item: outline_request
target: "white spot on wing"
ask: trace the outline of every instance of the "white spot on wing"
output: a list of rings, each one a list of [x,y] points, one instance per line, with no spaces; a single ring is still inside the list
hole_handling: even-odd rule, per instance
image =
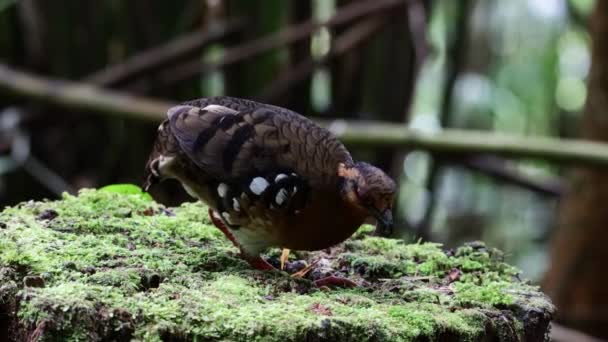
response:
[[[222,198],[224,198],[226,195],[228,190],[228,186],[224,183],[220,183],[217,188],[218,195]]]
[[[243,192],[240,196],[239,199],[239,205],[242,206],[247,207],[249,206],[251,201],[250,200],[247,194]]]
[[[233,198],[233,209],[238,212],[240,212],[240,204],[236,198]]]
[[[287,175],[283,174],[278,174],[275,179],[275,182],[281,181],[280,180],[288,177]]]
[[[225,107],[220,105],[216,105],[212,104],[213,105],[209,105],[203,108],[203,110],[208,111],[220,111],[227,107]]]
[[[254,194],[258,195],[262,194],[269,184],[264,178],[260,177],[255,177],[250,184],[250,189]]]
[[[284,204],[288,199],[288,193],[285,189],[281,188],[277,193],[275,197],[275,202],[280,206]]]

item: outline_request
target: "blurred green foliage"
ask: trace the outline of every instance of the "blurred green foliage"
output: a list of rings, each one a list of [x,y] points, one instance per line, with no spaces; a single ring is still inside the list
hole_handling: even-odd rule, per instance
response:
[[[18,0],[0,0],[0,11],[2,11],[6,9],[17,1]]]
[[[590,65],[590,42],[585,21],[593,7],[594,1],[580,0],[513,0],[509,1],[476,1],[469,23],[470,27],[465,61],[455,86],[454,103],[448,115],[447,126],[466,129],[478,129],[529,135],[576,136],[575,128],[586,98],[586,81]],[[533,278],[541,275],[546,265],[546,249],[549,232],[555,226],[556,212],[556,201],[522,189],[498,184],[489,178],[457,167],[441,167],[440,172],[440,185],[433,195],[427,187],[427,177],[430,157],[424,152],[414,152],[407,157],[404,164],[405,182],[401,184],[402,214],[412,222],[420,220],[426,211],[430,196],[439,196],[432,220],[433,237],[452,245],[475,237],[506,251],[510,259],[526,270],[527,274]],[[457,2],[444,0],[436,3],[429,27],[428,39],[432,45],[434,53],[427,61],[420,75],[411,126],[430,131],[440,129],[441,84],[445,83],[447,44],[456,30]],[[531,177],[561,176],[560,168],[540,161],[521,161],[516,163],[517,168]]]

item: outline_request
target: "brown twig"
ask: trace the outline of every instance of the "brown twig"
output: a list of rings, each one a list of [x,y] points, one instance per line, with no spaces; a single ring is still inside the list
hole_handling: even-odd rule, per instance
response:
[[[174,105],[173,103],[127,95],[122,93],[104,90],[88,84],[54,79],[45,78],[14,70],[0,63],[0,91],[11,93],[43,102],[63,106],[69,108],[82,109],[118,115],[129,118],[134,118],[148,121],[159,122],[163,119],[168,108]]]
[[[318,67],[326,64],[332,59],[342,55],[355,48],[366,41],[386,23],[379,18],[373,18],[362,22],[349,29],[334,40],[332,48],[326,55],[319,59],[309,59],[298,64],[281,75],[261,92],[260,98],[265,102],[273,102],[286,91],[294,85],[304,80],[312,74]]]
[[[103,70],[97,72],[85,78],[85,81],[94,84],[105,87],[121,85],[139,77],[151,71],[157,71],[165,68],[181,60],[196,56],[204,47],[233,33],[242,28],[243,24],[242,20],[232,20],[224,23],[217,23],[209,26],[208,28],[191,33],[160,46],[155,47],[137,54],[131,57],[122,63],[111,66]]]
[[[270,50],[293,43],[297,41],[308,37],[314,32],[324,26],[339,26],[362,17],[389,10],[405,4],[406,0],[368,0],[366,1],[356,1],[349,5],[337,10],[336,14],[326,21],[320,22],[310,20],[301,24],[290,26],[274,34],[268,35],[261,38],[246,42],[240,45],[227,49],[220,60],[212,63],[196,60],[182,65],[168,72],[164,73],[163,81],[161,81],[162,86],[167,87],[191,78],[197,75],[201,75],[219,69],[223,67],[261,54]]]

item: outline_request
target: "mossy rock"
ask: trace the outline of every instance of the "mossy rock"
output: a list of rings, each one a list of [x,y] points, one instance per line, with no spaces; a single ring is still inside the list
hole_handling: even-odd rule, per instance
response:
[[[83,190],[77,197],[66,195],[61,201],[23,203],[0,213],[0,337],[16,341],[112,341],[116,340],[175,341],[187,340],[210,341],[536,341],[547,340],[548,328],[554,309],[548,299],[535,287],[519,279],[517,270],[503,262],[502,254],[479,243],[444,252],[437,244],[406,244],[399,241],[369,236],[370,228],[365,226],[351,239],[329,251],[292,255],[292,260],[319,261],[305,279],[295,278],[284,272],[263,272],[251,270],[238,256],[236,248],[210,223],[204,205],[189,203],[169,210],[137,192]],[[347,276],[360,284],[357,288],[316,288],[311,280],[328,274]],[[277,263],[278,249],[267,254],[271,262]],[[295,261],[289,264],[292,269],[304,263]]]

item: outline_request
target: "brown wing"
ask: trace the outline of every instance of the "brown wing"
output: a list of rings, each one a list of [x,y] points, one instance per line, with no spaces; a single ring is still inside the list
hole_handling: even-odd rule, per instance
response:
[[[268,105],[258,104],[251,101],[222,97],[213,99],[205,99],[172,108],[168,112],[171,130],[185,154],[208,175],[219,180],[239,178],[282,171],[294,172],[314,185],[328,184],[336,181],[336,173],[338,162],[352,163],[351,156],[345,148],[331,133],[298,114],[282,108]]]

